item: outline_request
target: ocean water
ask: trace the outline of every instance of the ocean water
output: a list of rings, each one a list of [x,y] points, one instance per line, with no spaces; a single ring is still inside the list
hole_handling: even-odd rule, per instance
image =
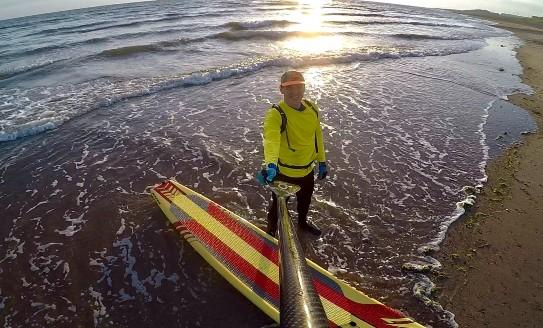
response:
[[[431,300],[432,283],[420,270],[440,265],[430,254],[437,249],[449,226],[476,197],[466,194],[467,187],[480,186],[486,179],[484,168],[489,159],[536,127],[526,112],[505,102],[507,94],[532,91],[520,82],[521,68],[514,54],[521,40],[485,22],[440,10],[358,1],[187,1],[146,2],[99,7],[0,21],[0,239],[0,322],[6,327],[78,326],[113,327],[155,326],[202,327],[264,327],[274,323],[240,295],[167,226],[166,220],[149,195],[149,188],[171,176],[257,224],[264,224],[269,196],[256,182],[253,175],[262,163],[261,124],[267,108],[281,99],[277,80],[286,69],[300,69],[307,79],[307,96],[320,106],[331,178],[317,184],[310,215],[325,231],[320,239],[301,235],[308,256],[357,288],[431,327],[453,327],[454,315]]]

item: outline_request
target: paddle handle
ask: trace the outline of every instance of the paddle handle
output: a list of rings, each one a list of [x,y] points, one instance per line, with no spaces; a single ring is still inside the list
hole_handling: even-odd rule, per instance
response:
[[[289,217],[286,202],[286,197],[276,194],[278,199],[279,243],[279,250],[280,300],[280,326],[286,328],[323,328],[328,327],[328,320],[319,296],[314,287],[310,271],[307,265],[305,257],[292,222]]]

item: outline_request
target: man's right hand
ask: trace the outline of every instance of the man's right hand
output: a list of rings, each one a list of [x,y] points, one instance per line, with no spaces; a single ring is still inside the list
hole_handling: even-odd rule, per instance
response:
[[[274,180],[277,175],[278,169],[276,165],[272,163],[269,163],[266,168],[257,173],[256,178],[260,185],[265,186],[266,184],[270,184]]]
[[[270,163],[267,165],[266,172],[266,181],[269,183],[273,182],[273,181],[277,175],[278,171],[278,167],[274,163]]]

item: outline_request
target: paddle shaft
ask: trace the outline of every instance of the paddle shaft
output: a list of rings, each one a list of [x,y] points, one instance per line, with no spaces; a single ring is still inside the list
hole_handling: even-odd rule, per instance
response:
[[[276,195],[278,199],[279,243],[279,250],[280,300],[280,326],[286,328],[313,328],[328,327],[328,321],[322,304],[319,296],[315,290],[310,272],[292,222],[289,218],[285,195]]]

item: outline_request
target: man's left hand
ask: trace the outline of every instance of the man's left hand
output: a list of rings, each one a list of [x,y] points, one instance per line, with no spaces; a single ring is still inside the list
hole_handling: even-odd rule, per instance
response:
[[[319,162],[319,166],[318,179],[321,180],[325,178],[328,174],[327,166],[325,162]]]

